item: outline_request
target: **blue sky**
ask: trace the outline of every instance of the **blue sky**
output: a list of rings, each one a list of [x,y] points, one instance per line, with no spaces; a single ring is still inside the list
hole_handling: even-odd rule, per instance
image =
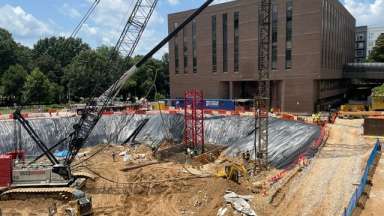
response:
[[[9,30],[13,35],[16,41],[31,47],[39,39],[48,36],[57,35],[69,35],[94,0],[0,0],[0,26]],[[134,0],[101,0],[101,1],[96,11],[81,31],[78,36],[93,47],[104,45],[114,45],[128,16]],[[188,9],[195,8],[202,4],[205,0],[159,0],[159,3],[138,47],[136,54],[144,54],[163,38],[167,33],[167,14],[170,13]],[[384,0],[341,0],[342,2],[355,17],[358,25],[371,25],[375,26],[384,25]],[[168,51],[166,46],[155,56],[158,57]],[[216,3],[223,2],[227,0],[217,0]]]

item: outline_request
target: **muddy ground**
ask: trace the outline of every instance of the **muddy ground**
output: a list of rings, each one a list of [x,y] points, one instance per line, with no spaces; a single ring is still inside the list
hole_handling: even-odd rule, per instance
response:
[[[311,160],[308,166],[301,169],[296,167],[288,171],[279,182],[271,186],[265,186],[274,175],[281,171],[273,169],[247,181],[243,176],[240,184],[215,176],[216,171],[223,166],[217,162],[206,165],[193,163],[190,165],[180,162],[180,154],[177,161],[157,161],[148,148],[144,147],[132,148],[117,146],[100,146],[82,150],[89,156],[92,152],[99,151],[95,156],[82,163],[75,163],[74,171],[86,171],[95,175],[95,181],[89,180],[83,190],[92,197],[95,215],[154,215],[158,216],[167,215],[217,215],[218,209],[226,205],[223,198],[224,193],[228,190],[244,195],[253,195],[252,207],[258,215],[340,215],[347,204],[360,177],[365,163],[373,144],[362,136],[362,120],[344,120],[338,119],[335,125],[329,125],[329,137],[327,142],[315,158]],[[0,207],[5,215],[47,215],[48,208],[56,203],[60,216],[71,203],[48,199],[34,199],[22,201],[17,200],[0,202]],[[122,156],[117,156],[114,162],[112,156],[113,151],[117,154],[128,150],[132,162],[124,161]],[[225,215],[238,215],[231,210]],[[121,170],[125,168],[133,168],[125,171]],[[148,164],[142,167],[136,166]]]

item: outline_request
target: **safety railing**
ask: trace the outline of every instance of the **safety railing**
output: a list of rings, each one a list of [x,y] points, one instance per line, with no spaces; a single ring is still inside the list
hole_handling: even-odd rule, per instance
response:
[[[342,216],[351,216],[358,203],[359,200],[363,193],[365,189],[365,187],[368,181],[368,178],[369,172],[374,164],[375,159],[377,155],[381,150],[381,145],[379,141],[377,141],[374,148],[373,149],[367,162],[363,175],[359,184],[352,196],[347,207],[345,208],[343,213]]]

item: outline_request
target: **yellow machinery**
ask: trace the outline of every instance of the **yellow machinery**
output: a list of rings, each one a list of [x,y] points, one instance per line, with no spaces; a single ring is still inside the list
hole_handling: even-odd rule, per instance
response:
[[[218,177],[225,178],[229,180],[231,180],[237,183],[241,182],[240,181],[240,176],[244,176],[244,177],[248,178],[248,174],[247,170],[244,165],[239,165],[241,164],[231,162],[230,164],[226,165],[217,172],[216,175]]]
[[[384,110],[384,96],[372,96],[371,99],[370,110],[375,111],[380,110]]]
[[[346,105],[341,105],[340,110],[340,111],[347,112],[354,112],[365,111],[366,109],[365,110],[365,105],[361,104],[344,104]]]

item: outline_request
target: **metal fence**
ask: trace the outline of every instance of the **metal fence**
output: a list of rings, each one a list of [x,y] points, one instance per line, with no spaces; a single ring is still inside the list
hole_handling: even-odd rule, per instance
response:
[[[381,150],[381,145],[379,141],[377,141],[374,148],[371,153],[364,171],[364,173],[360,182],[358,186],[352,196],[347,207],[346,207],[342,216],[351,216],[353,212],[353,211],[357,205],[359,200],[365,189],[366,183],[367,185],[369,171],[370,171],[374,163],[375,159],[377,155]]]

